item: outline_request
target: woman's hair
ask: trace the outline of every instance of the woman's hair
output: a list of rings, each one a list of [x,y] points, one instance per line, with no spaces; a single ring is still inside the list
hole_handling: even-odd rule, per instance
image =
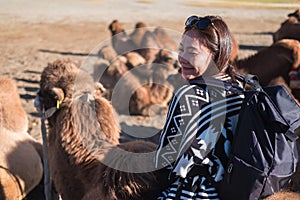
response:
[[[232,72],[233,74],[233,68],[229,66],[229,61],[232,51],[233,46],[231,33],[227,25],[222,19],[221,17],[217,16],[205,16],[198,19],[206,18],[210,19],[211,23],[211,24],[204,28],[199,29],[198,26],[198,22],[190,26],[186,26],[185,29],[184,33],[185,33],[190,30],[193,29],[197,30],[201,39],[201,42],[211,51],[213,55],[213,59],[220,72],[228,73],[230,76]]]

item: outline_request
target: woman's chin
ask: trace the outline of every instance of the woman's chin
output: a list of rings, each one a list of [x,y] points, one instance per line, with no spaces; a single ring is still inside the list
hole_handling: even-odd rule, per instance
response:
[[[182,77],[187,80],[190,80],[196,78],[196,76],[192,74],[188,74],[182,73]]]

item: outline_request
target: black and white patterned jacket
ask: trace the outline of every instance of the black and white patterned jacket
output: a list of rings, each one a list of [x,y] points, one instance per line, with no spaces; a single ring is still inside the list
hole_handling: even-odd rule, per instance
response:
[[[178,89],[169,105],[169,109],[165,125],[161,133],[160,141],[155,159],[155,164],[156,168],[168,168],[170,171],[170,178],[173,184],[157,199],[219,199],[217,190],[210,180],[212,179],[216,182],[222,180],[229,154],[234,131],[237,122],[238,114],[242,103],[243,95],[235,93],[222,87],[217,87],[204,84],[206,79],[205,76],[189,82]],[[228,76],[218,77],[217,78],[223,80],[228,78]]]

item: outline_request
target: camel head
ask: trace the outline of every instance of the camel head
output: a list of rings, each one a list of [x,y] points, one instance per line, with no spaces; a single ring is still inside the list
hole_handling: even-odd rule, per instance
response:
[[[61,117],[66,115],[71,116],[74,123],[78,125],[81,132],[86,131],[88,129],[81,130],[86,124],[91,123],[88,130],[90,134],[93,133],[101,127],[101,130],[111,143],[115,144],[118,143],[119,133],[119,125],[114,117],[114,111],[111,105],[102,95],[105,91],[105,88],[99,83],[95,83],[92,77],[87,73],[79,68],[77,64],[69,60],[57,60],[54,62],[49,64],[42,72],[40,84],[40,89],[35,100],[35,106],[40,111],[44,111],[42,114],[48,121],[52,125],[57,122],[54,119],[59,116]],[[71,120],[70,117],[67,119]]]
[[[148,26],[143,22],[138,22],[135,24],[135,28],[144,28]]]
[[[298,8],[297,11],[296,9],[293,13],[289,13],[288,16],[289,17],[293,17],[297,19],[299,23],[300,19],[300,12]]]
[[[80,70],[79,66],[75,63],[70,60],[57,60],[52,63],[48,63],[47,67],[43,71],[41,77],[40,85],[40,89],[35,99],[35,106],[40,112],[43,108],[47,110],[51,109],[51,114],[58,109],[64,105],[68,103],[74,98],[80,94],[85,94],[90,93],[92,94],[95,90],[95,85],[91,77],[86,73]]]
[[[121,23],[117,20],[113,20],[110,24],[109,26],[109,30],[110,30],[112,35],[114,35],[125,31]]]

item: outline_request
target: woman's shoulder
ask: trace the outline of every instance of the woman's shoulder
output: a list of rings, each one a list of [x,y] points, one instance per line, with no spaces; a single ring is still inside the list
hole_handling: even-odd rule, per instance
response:
[[[194,85],[204,88],[202,87],[207,88],[207,87],[211,89],[221,89],[225,90],[229,88],[231,84],[230,79],[228,76],[216,76],[208,77],[202,76],[189,80],[188,84],[189,83],[190,85]]]
[[[212,94],[217,93],[221,94],[223,97],[228,95],[237,94],[237,95],[243,93],[243,89],[239,83],[234,82],[229,75],[225,74],[224,75],[220,74],[210,77],[201,76],[191,80],[189,80],[189,84],[195,86],[195,88],[201,88],[205,90],[207,92]]]

